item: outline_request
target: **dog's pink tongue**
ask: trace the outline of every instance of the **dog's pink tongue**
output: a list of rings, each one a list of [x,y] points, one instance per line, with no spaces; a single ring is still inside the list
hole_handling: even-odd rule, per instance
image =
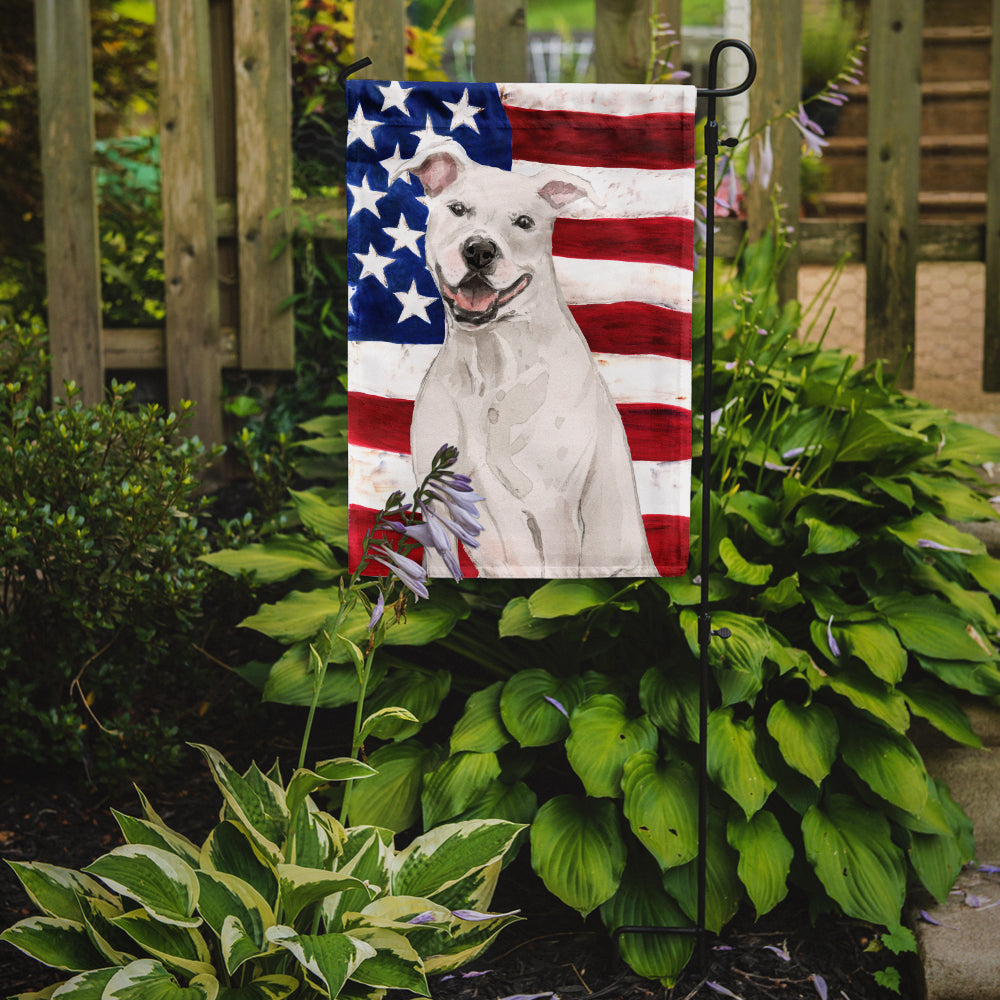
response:
[[[485,283],[479,282],[472,282],[462,286],[457,290],[456,303],[461,309],[467,312],[482,312],[488,310],[493,304],[497,297],[497,292]]]

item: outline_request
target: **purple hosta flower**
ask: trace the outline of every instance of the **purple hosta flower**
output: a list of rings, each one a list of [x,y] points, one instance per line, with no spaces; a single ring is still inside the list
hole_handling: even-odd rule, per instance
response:
[[[569,714],[566,709],[558,700],[551,696],[545,695],[543,699],[552,705],[563,715],[568,718]]]
[[[473,922],[485,921],[500,917],[514,916],[520,913],[520,909],[503,913],[488,913],[465,909],[459,909],[457,910],[451,910],[452,915],[462,920]]]
[[[407,921],[408,924],[414,925],[418,925],[433,922],[437,919],[436,914],[432,911],[424,911]]]
[[[947,929],[957,930],[957,928],[950,925],[945,925],[932,916],[927,910],[920,910],[919,913],[920,918],[925,922],[934,926],[943,927]]]
[[[742,998],[724,986],[716,982],[708,981],[704,984],[711,990],[724,996],[734,998],[734,1000],[742,1000]]]
[[[475,506],[477,502],[482,502],[485,498],[471,491],[471,487],[467,483],[467,477],[465,483],[449,484],[441,480],[435,481],[425,492],[427,498],[439,501],[444,504],[452,520],[474,536],[479,534],[483,527],[478,523],[479,514]]]
[[[387,568],[409,589],[418,597],[428,598],[429,594],[426,585],[427,574],[425,569],[413,560],[383,545],[378,545],[370,549],[373,560]]]
[[[737,214],[741,197],[739,181],[732,158],[727,156],[728,164],[725,171],[723,180],[715,195],[716,210],[725,214]]]
[[[823,977],[817,974],[813,974],[810,978],[812,979],[814,987],[821,1000],[827,1000],[828,996],[828,987]]]
[[[558,996],[552,992],[543,992],[545,993],[527,994],[522,994],[510,995],[499,999],[501,1000],[559,1000]]]
[[[917,547],[950,552],[972,555],[972,551],[968,549],[953,547],[928,539],[921,538],[917,540]]]
[[[1000,866],[985,864],[978,866],[978,871],[988,874],[1000,874]]]
[[[829,143],[821,136],[825,135],[822,128],[809,117],[801,103],[800,102],[798,113],[791,118],[792,122],[800,131],[808,151],[818,156],[822,156],[822,149]]]
[[[403,525],[396,522],[387,522],[387,526],[397,531],[426,549],[433,549],[440,555],[452,577],[457,581],[464,578],[458,562],[451,550],[447,538],[441,531],[440,524],[433,524],[428,519],[424,522],[408,525]]]
[[[375,629],[382,617],[385,606],[384,595],[380,589],[378,597],[368,624],[366,629],[370,632]]]
[[[440,980],[442,982],[457,978],[468,979],[481,977],[490,974],[494,970],[485,970],[481,971],[470,971],[453,974],[443,975]]]
[[[774,156],[771,141],[771,126],[767,125],[762,136],[758,138],[758,142],[752,145],[747,170],[747,177],[748,183],[752,184],[756,181],[764,191],[769,188],[774,166]]]
[[[827,634],[828,644],[831,652],[834,657],[839,658],[841,655],[841,651],[839,645],[835,639],[832,630],[833,615],[831,614],[828,621]]]
[[[765,945],[763,948],[772,952],[785,962],[790,962],[790,954],[785,948],[772,945]]]

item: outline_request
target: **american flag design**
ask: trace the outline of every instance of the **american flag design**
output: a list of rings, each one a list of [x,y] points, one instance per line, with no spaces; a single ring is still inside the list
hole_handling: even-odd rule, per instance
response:
[[[528,178],[548,176],[557,167],[591,193],[565,206],[551,225],[551,256],[561,296],[612,399],[627,441],[628,460],[649,557],[641,574],[629,560],[619,567],[602,555],[594,566],[569,558],[488,566],[460,548],[459,557],[465,575],[538,577],[684,574],[688,561],[691,443],[691,315],[694,223],[694,88],[675,86],[420,83],[348,81],[348,134],[347,138],[349,341],[348,345],[350,566],[358,565],[364,537],[389,494],[398,489],[411,494],[419,480],[412,463],[411,428],[417,396],[446,340],[448,304],[428,266],[427,228],[430,203],[425,175],[407,167],[437,148],[452,148],[472,165],[495,168]],[[470,292],[457,297],[471,311],[482,296]],[[489,511],[491,493],[473,476],[473,486],[487,497],[482,507]],[[440,439],[426,443],[432,452],[449,441],[444,428]]]

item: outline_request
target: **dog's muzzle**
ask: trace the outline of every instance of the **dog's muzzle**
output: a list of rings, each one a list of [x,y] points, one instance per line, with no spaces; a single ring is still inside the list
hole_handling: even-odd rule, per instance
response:
[[[461,247],[461,255],[469,273],[456,285],[449,284],[445,279],[440,266],[436,266],[437,280],[445,301],[457,322],[477,326],[487,324],[495,318],[500,308],[518,295],[530,284],[531,274],[524,273],[506,288],[498,289],[489,281],[489,275],[501,254],[496,242],[484,237],[472,237]]]

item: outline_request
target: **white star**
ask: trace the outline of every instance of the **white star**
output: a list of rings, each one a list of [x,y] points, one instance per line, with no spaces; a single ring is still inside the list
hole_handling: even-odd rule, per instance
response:
[[[435,297],[422,295],[417,291],[415,278],[411,283],[409,290],[405,292],[394,292],[395,297],[399,300],[403,307],[399,318],[397,322],[400,323],[411,316],[419,318],[426,322],[431,323],[427,313],[427,305],[435,301]]]
[[[426,115],[425,126],[423,130],[410,133],[419,138],[418,146],[414,153],[414,157],[418,154],[424,146],[438,138],[434,130],[430,115]]]
[[[397,142],[392,156],[384,160],[380,161],[380,165],[387,171],[390,179],[390,184],[396,179],[409,180],[409,171],[402,171],[396,178],[392,178],[394,173],[405,160],[400,154],[400,148]]]
[[[469,127],[478,133],[478,127],[473,116],[484,109],[480,107],[470,106],[468,88],[466,88],[459,102],[455,103],[445,101],[441,102],[452,112],[452,119],[449,131],[453,131],[458,127],[464,125]]]
[[[384,273],[387,266],[394,262],[393,258],[379,255],[370,244],[368,251],[363,254],[357,253],[353,254],[362,264],[362,270],[359,281],[368,276],[375,277],[387,289],[387,280]]]
[[[380,217],[376,206],[378,201],[385,196],[386,192],[371,190],[368,184],[368,179],[367,175],[363,177],[361,185],[348,184],[347,186],[353,197],[353,201],[350,211],[351,216],[360,211],[367,210],[371,212],[378,218]]]
[[[354,117],[348,122],[348,146],[354,141],[359,139],[370,148],[375,149],[375,142],[373,136],[374,129],[380,126],[381,122],[366,120],[359,104]]]
[[[405,104],[408,91],[403,89],[398,81],[392,81],[386,86],[378,86],[378,90],[382,93],[384,100],[381,111],[384,112],[391,107],[397,108],[405,114],[409,114]]]
[[[394,239],[393,252],[404,247],[412,251],[415,255],[420,256],[420,252],[417,246],[417,241],[424,233],[420,230],[414,230],[409,227],[404,216],[401,212],[396,227],[385,227],[384,231]]]

